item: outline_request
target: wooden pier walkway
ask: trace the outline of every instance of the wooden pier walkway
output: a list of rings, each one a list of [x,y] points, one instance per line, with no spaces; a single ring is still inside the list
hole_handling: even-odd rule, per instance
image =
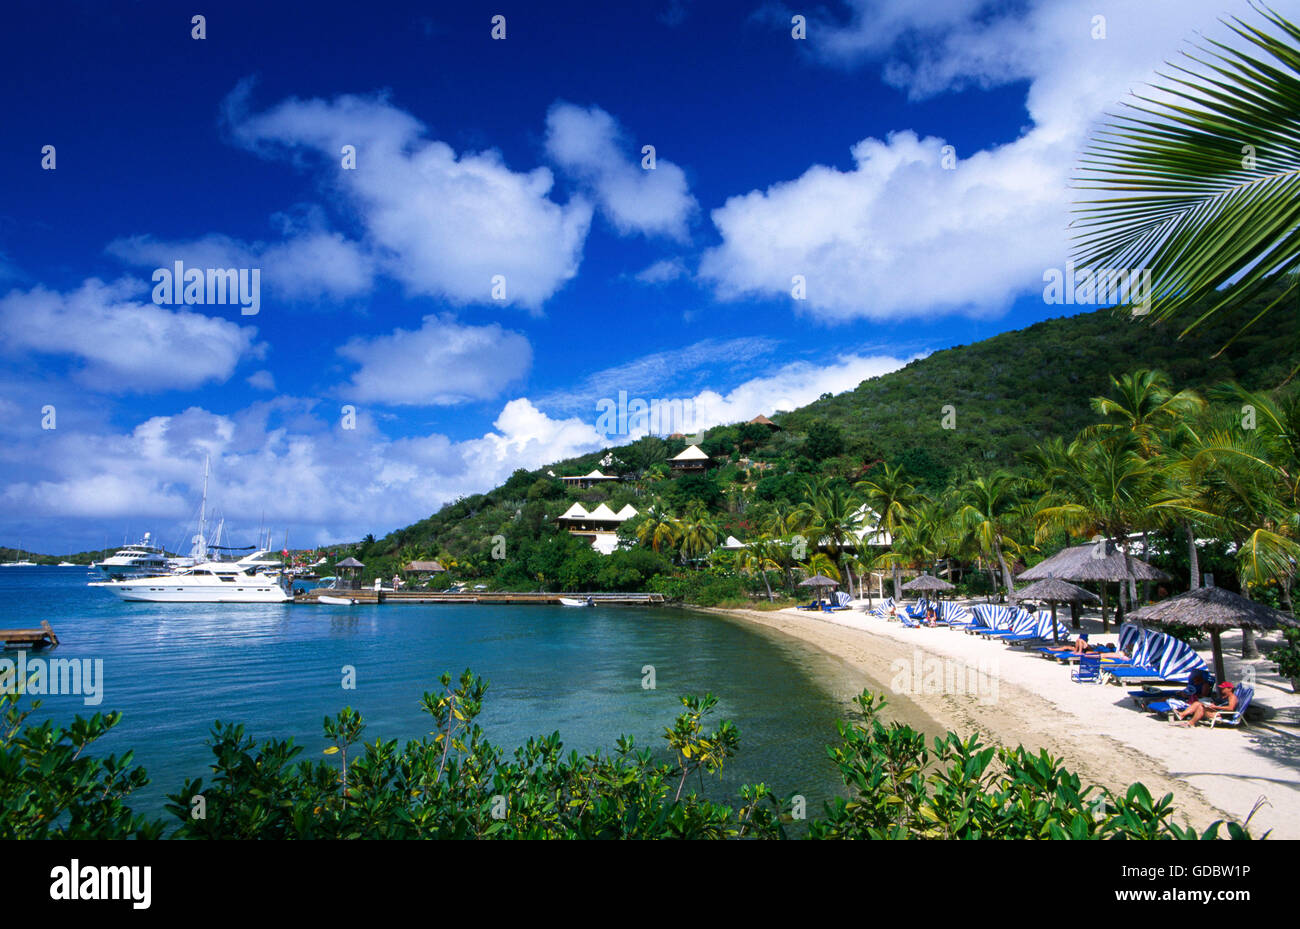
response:
[[[59,645],[59,640],[48,621],[43,620],[39,629],[20,629],[0,630],[0,639],[5,649],[30,648],[34,650],[40,650],[47,647],[55,647]]]
[[[386,590],[376,591],[372,588],[349,590],[326,588],[315,588],[295,596],[294,602],[300,604],[314,604],[318,597],[327,596],[354,599],[360,604],[452,603],[537,604],[558,604],[561,598],[586,600],[589,596],[596,605],[663,605],[666,597],[658,593],[559,593],[470,591],[455,593],[415,590]]]

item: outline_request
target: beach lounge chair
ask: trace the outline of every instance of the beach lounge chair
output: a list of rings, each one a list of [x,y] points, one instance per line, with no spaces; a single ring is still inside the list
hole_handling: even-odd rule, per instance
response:
[[[1203,658],[1186,643],[1165,633],[1149,629],[1141,630],[1141,638],[1131,663],[1107,663],[1102,670],[1109,680],[1116,682],[1140,680],[1155,681],[1186,681],[1192,670],[1209,670]]]
[[[1251,685],[1239,684],[1234,689],[1238,702],[1237,709],[1231,712],[1223,711],[1205,717],[1212,729],[1217,723],[1235,727],[1243,724],[1245,714],[1249,707],[1255,692]],[[1154,713],[1163,715],[1171,712],[1173,708],[1167,700],[1149,703],[1147,709]],[[1180,690],[1175,696],[1182,694]]]
[[[1148,708],[1156,703],[1161,702],[1169,698],[1184,698],[1189,696],[1187,689],[1165,689],[1161,690],[1149,689],[1131,691],[1127,694],[1138,702],[1149,701]],[[1206,677],[1211,689],[1218,685],[1213,673],[1207,672]]]
[[[806,605],[799,605],[795,608],[802,610],[816,610],[820,609],[820,601],[815,600]]]
[[[1245,713],[1249,707],[1255,693],[1254,689],[1251,685],[1239,684],[1234,690],[1238,700],[1238,706],[1236,710],[1231,712],[1221,712],[1209,717],[1210,728],[1214,728],[1215,724],[1221,724],[1235,727],[1243,724]]]
[[[974,616],[968,608],[949,601],[941,601],[937,606],[936,612],[939,619],[950,628],[959,628],[963,629],[974,623]]]
[[[1036,627],[1037,621],[1035,615],[1017,607],[1008,608],[1003,606],[1007,618],[1004,622],[999,619],[999,627],[988,630],[976,630],[976,633],[986,638],[993,638],[1004,639],[1010,637],[1031,634]]]
[[[976,621],[970,628],[964,630],[971,634],[985,634],[996,631],[1008,629],[1015,617],[1010,609],[1003,606],[991,604],[978,604],[970,609]]]
[[[884,618],[888,616],[890,608],[894,606],[894,600],[892,597],[886,599],[877,607],[869,611],[873,615]]]
[[[1050,611],[1041,610],[1032,615],[1035,624],[1030,631],[1003,637],[1001,640],[1012,646],[1027,648],[1043,646],[1051,644],[1071,644],[1070,632],[1058,619],[1054,629]]]
[[[924,618],[928,608],[928,601],[922,597],[916,604],[905,607],[905,612],[910,618],[919,620]]]
[[[1042,656],[1065,664],[1069,664],[1079,661],[1086,654],[1096,655],[1105,663],[1115,660],[1107,654],[1114,653],[1118,648],[1114,645],[1104,644],[1096,646],[1088,653],[1078,653],[1068,650],[1061,650],[1060,645],[1054,647],[1044,646],[1037,649]],[[1062,643],[1062,645],[1073,645],[1071,643]]]
[[[1071,680],[1077,683],[1101,683],[1101,660],[1099,656],[1093,655],[1083,655],[1078,666],[1071,673]]]

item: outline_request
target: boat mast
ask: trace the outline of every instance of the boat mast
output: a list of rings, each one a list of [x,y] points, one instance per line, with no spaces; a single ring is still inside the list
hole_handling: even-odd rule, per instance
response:
[[[206,520],[206,503],[210,465],[210,456],[205,456],[205,466],[203,490],[199,519],[199,532],[195,539],[195,544],[191,554],[199,557],[195,560],[207,561]]]

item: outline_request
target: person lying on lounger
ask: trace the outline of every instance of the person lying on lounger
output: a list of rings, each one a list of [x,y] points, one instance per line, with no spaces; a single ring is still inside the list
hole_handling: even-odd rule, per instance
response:
[[[937,618],[935,610],[933,606],[928,606],[925,615],[925,624],[934,628],[937,624]]]
[[[1065,654],[1086,654],[1095,650],[1089,643],[1087,633],[1081,633],[1072,645],[1062,645],[1058,647],[1047,646],[1043,651],[1050,651]]]
[[[1185,709],[1175,711],[1174,715],[1181,726],[1193,727],[1202,720],[1227,712],[1235,712],[1239,703],[1233,682],[1224,681],[1217,686],[1218,693],[1214,702],[1197,700],[1189,704]]]

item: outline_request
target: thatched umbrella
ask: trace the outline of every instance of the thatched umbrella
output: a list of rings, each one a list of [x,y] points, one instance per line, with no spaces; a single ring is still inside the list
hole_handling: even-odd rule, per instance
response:
[[[940,578],[927,574],[923,574],[902,585],[902,590],[915,591],[945,591],[955,589],[954,585]]]
[[[799,586],[808,586],[817,588],[817,594],[819,601],[821,597],[821,588],[829,587],[832,588],[839,586],[838,582],[824,575],[818,574],[800,582]]]
[[[1170,576],[1161,570],[1131,555],[1127,556],[1107,539],[1092,543],[1068,547],[1019,575],[1017,580],[1036,581],[1054,577],[1074,582],[1097,582],[1101,584],[1101,597],[1103,628],[1107,627],[1106,596],[1105,583],[1110,582],[1123,582],[1128,580],[1147,581],[1171,580]]]
[[[1058,641],[1057,626],[1057,603],[1078,603],[1099,600],[1098,596],[1087,590],[1063,580],[1050,576],[1016,592],[1016,600],[1033,599],[1048,602],[1051,606],[1053,641]]]
[[[1134,611],[1130,617],[1159,625],[1184,625],[1210,631],[1215,669],[1218,681],[1226,680],[1221,648],[1220,635],[1225,630],[1235,628],[1269,630],[1284,626],[1295,627],[1300,626],[1290,615],[1219,587],[1203,587],[1182,593]]]
[[[955,589],[954,585],[943,579],[927,574],[922,574],[901,586],[902,590],[906,591],[927,592],[941,592]]]

